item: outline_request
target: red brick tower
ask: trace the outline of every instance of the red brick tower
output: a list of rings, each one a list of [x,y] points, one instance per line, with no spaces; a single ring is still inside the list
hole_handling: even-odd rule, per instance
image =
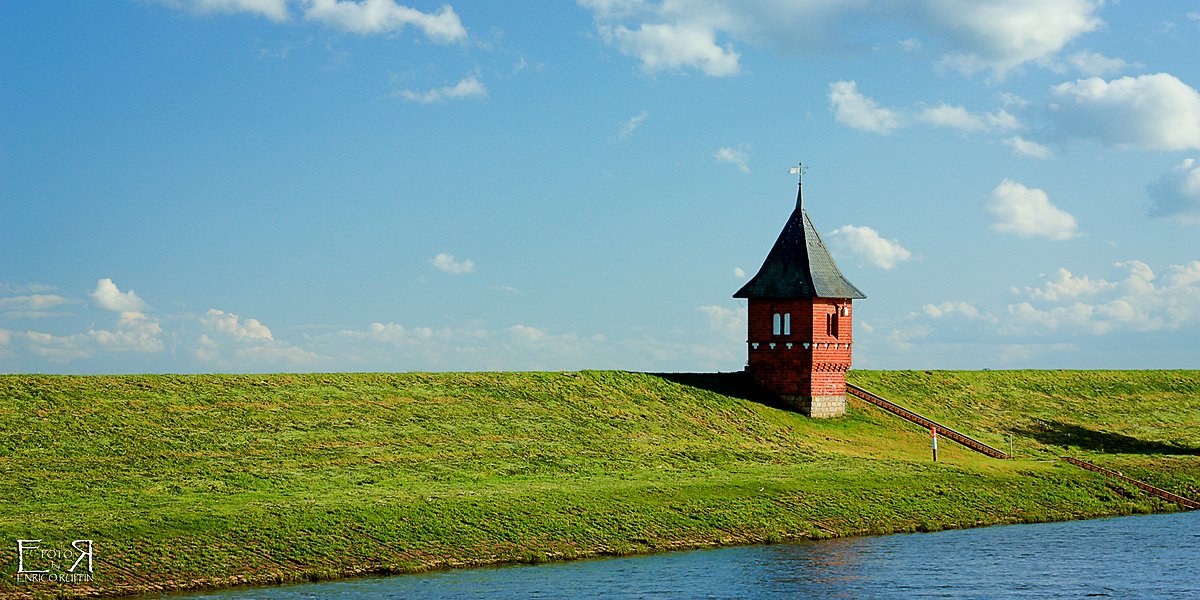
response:
[[[801,186],[794,211],[757,274],[733,296],[748,300],[748,371],[756,382],[804,414],[817,418],[845,415],[845,375],[851,363],[852,328],[852,300],[867,297],[842,275],[803,208]]]

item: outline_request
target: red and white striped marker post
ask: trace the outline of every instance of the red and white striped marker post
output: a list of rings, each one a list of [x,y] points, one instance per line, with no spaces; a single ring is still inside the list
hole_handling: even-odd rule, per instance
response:
[[[933,461],[936,462],[937,460],[937,431],[936,426],[931,426],[932,446],[933,457]]]

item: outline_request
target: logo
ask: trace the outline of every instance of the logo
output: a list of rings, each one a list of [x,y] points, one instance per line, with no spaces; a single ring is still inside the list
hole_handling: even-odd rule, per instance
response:
[[[94,582],[94,549],[93,540],[73,540],[68,548],[57,548],[41,544],[44,540],[21,540],[16,540],[18,557],[18,569],[14,576],[16,582],[62,583]]]

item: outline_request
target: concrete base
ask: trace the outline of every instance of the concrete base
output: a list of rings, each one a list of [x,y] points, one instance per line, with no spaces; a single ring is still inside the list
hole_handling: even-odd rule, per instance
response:
[[[830,418],[846,415],[846,400],[844,395],[834,396],[796,396],[784,395],[780,397],[790,406],[810,418]]]

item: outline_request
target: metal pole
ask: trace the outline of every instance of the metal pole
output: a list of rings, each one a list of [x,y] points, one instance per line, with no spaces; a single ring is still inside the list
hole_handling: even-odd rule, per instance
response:
[[[936,462],[937,460],[937,431],[936,426],[931,426],[932,446],[933,457],[933,461]]]

